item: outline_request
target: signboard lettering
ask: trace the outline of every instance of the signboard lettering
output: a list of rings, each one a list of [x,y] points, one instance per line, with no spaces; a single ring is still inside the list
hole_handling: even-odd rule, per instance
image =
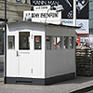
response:
[[[31,18],[58,18],[59,17],[57,11],[56,13],[52,12],[48,13],[32,13],[28,16],[31,16]],[[25,15],[25,17],[26,17],[26,16]]]
[[[48,0],[41,0],[43,1],[39,0],[33,0],[32,3],[34,5],[49,5],[54,6],[59,5],[59,1],[50,0],[46,1]]]

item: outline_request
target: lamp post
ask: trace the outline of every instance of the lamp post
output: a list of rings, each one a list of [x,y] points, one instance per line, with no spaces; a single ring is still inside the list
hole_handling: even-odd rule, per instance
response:
[[[64,10],[63,6],[61,5],[57,5],[59,6],[54,6],[55,9],[56,7],[56,12],[59,12]]]
[[[5,60],[4,65],[4,82],[6,85],[6,65],[7,57],[6,59],[7,55],[6,57],[7,53],[6,55],[7,51],[6,50],[7,46],[6,48],[7,44],[6,41],[7,31],[6,27],[7,19],[7,0],[5,0],[5,38],[4,47],[4,52],[5,50],[4,54],[5,56],[4,60],[5,58],[4,62]]]
[[[62,5],[58,5],[58,6],[56,6],[56,7],[54,6],[56,8],[56,12],[60,12],[60,11],[63,11],[64,9]],[[60,24],[62,24],[62,22],[61,19],[60,19]],[[60,18],[62,18],[60,17]]]

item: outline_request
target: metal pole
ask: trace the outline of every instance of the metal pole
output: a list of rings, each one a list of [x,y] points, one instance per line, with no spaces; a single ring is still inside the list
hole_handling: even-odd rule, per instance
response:
[[[7,54],[6,45],[7,47],[6,41],[7,31],[6,27],[7,19],[7,2],[6,4],[7,0],[5,0],[5,45],[4,43],[5,47],[4,45],[5,52],[4,53],[5,57],[4,68],[4,84],[6,84],[6,64],[7,59],[6,56],[7,58],[6,54],[7,56],[6,52]]]
[[[76,0],[73,0],[73,26],[76,26]]]

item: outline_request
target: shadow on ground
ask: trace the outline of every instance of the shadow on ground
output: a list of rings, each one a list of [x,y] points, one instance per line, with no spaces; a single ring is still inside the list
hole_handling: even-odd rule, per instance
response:
[[[80,84],[89,82],[93,82],[93,76],[89,77],[82,77],[78,76],[74,79],[65,81],[56,83],[54,84],[53,85],[53,86],[57,85],[66,84],[70,85],[68,84]],[[4,77],[2,76],[0,76],[0,82],[4,82]],[[52,86],[52,85],[48,85],[48,86]]]
[[[53,85],[66,84],[72,84],[70,83],[74,84],[78,84],[90,82],[93,82],[93,76],[89,77],[78,76],[74,79],[71,80],[60,82]]]

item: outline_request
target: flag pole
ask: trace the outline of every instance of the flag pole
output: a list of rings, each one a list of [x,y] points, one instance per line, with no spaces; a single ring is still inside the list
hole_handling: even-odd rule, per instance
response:
[[[73,26],[76,26],[76,0],[73,0]]]

